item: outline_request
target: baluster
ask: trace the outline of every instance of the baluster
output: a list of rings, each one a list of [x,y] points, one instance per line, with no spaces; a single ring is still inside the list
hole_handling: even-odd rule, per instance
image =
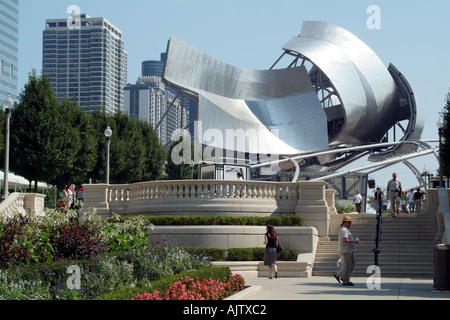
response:
[[[203,196],[204,198],[208,198],[208,184],[205,183],[203,186]]]
[[[253,186],[254,185],[250,184],[247,187],[247,196],[250,200],[252,198],[253,194]]]

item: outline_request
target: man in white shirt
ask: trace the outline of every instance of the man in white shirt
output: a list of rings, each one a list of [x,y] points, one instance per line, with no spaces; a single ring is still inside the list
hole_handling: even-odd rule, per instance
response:
[[[359,191],[356,191],[356,193],[353,198],[353,203],[355,204],[356,210],[359,214],[361,211],[361,205],[363,201],[362,197],[359,193]]]
[[[343,221],[339,230],[339,252],[342,258],[343,265],[341,278],[344,286],[351,286],[355,285],[350,281],[350,274],[353,270],[356,264],[356,260],[354,254],[357,252],[356,245],[359,244],[359,239],[354,239],[350,231],[351,223],[351,216],[344,216]]]
[[[414,196],[414,190],[411,188],[407,195],[407,197],[409,208],[409,213],[412,214],[413,214],[415,209]]]
[[[391,217],[396,217],[398,210],[399,212],[400,200],[400,193],[402,189],[401,184],[401,183],[397,178],[397,174],[393,172],[392,177],[394,178],[388,181],[387,190],[387,196],[390,201],[390,205],[392,210],[393,216]]]

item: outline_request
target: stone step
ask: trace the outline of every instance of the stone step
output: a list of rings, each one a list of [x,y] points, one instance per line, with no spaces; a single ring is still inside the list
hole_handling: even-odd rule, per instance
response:
[[[433,276],[433,249],[436,245],[437,220],[435,214],[399,214],[398,218],[393,218],[389,215],[384,214],[381,226],[381,233],[380,252],[378,256],[378,263],[381,270],[382,276]],[[371,214],[350,214],[352,221],[351,231],[354,237],[360,238],[360,243],[357,247],[356,259],[357,263],[356,268],[351,275],[364,276],[369,276],[366,268],[374,264],[375,257],[372,250],[373,244],[373,234],[375,215]],[[328,239],[321,239],[318,245],[312,275],[332,276],[338,269],[336,263],[338,259],[338,232],[344,215],[330,215],[330,235]]]

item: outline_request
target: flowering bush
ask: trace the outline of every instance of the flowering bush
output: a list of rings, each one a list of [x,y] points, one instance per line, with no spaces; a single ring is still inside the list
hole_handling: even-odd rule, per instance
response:
[[[145,293],[136,295],[136,298],[132,298],[131,300],[220,300],[229,296],[234,292],[242,290],[244,286],[245,282],[244,278],[238,274],[233,274],[229,280],[227,278],[225,282],[220,281],[220,279],[215,280],[211,279],[203,279],[200,281],[195,282],[192,277],[179,278],[179,280],[174,284],[161,296],[157,290],[152,294]]]

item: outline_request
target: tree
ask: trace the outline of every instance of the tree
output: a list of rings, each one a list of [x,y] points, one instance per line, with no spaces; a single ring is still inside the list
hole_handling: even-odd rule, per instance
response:
[[[67,98],[60,106],[60,112],[65,123],[67,132],[70,137],[71,147],[70,153],[66,153],[66,168],[59,176],[48,182],[60,186],[69,183],[80,185],[88,181],[88,173],[92,171],[96,162],[97,158],[96,137],[88,115],[78,105],[75,101],[70,102]]]
[[[443,119],[443,126],[440,130],[442,142],[440,148],[440,155],[443,175],[450,178],[450,91],[446,97],[446,104],[442,113]]]
[[[10,170],[22,176],[31,181],[35,181],[34,189],[36,193],[38,181],[49,182],[64,174],[68,162],[67,155],[73,153],[72,140],[72,132],[68,129],[67,124],[60,111],[59,102],[55,97],[48,78],[43,75],[38,76],[34,69],[29,75],[28,82],[19,96],[19,104],[12,110],[11,121],[11,144],[10,157],[15,160],[10,161]]]
[[[175,141],[171,143],[167,159],[166,171],[167,179],[170,180],[186,180],[196,178],[197,174],[196,170],[194,170],[194,167],[188,164],[183,163],[179,164],[174,164],[172,157],[172,149],[183,141],[183,137],[180,137],[178,141]],[[191,159],[194,153],[193,150],[193,145],[191,145]],[[181,154],[178,156],[183,157],[183,155]]]
[[[132,119],[127,115],[119,111],[115,114],[111,115],[99,110],[92,114],[92,125],[97,136],[97,146],[98,157],[95,166],[89,176],[96,181],[106,181],[106,139],[104,135],[105,130],[109,125],[114,133],[111,138],[110,153],[110,183],[115,184],[122,184],[156,180],[161,179],[164,168],[164,163],[166,155],[165,151],[160,144],[155,132],[147,122]]]

